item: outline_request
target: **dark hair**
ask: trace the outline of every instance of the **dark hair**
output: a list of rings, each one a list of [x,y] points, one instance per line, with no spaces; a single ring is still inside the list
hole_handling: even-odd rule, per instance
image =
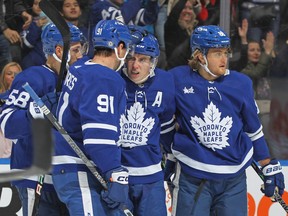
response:
[[[63,7],[65,0],[51,0],[51,3],[56,7],[58,11],[63,12]],[[81,10],[84,8],[85,4],[87,4],[87,1],[85,0],[75,0],[77,1],[79,5]]]

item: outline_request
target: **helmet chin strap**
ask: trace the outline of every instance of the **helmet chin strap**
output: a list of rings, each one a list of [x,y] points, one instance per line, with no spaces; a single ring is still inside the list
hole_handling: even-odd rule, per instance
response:
[[[214,74],[209,70],[208,66],[208,62],[206,56],[207,55],[203,55],[205,63],[204,65],[199,62],[200,66],[208,73],[212,76],[214,77],[218,77],[218,76]]]
[[[58,57],[54,52],[52,55],[56,61],[59,61],[57,62],[62,63],[62,60],[58,58]],[[71,58],[70,51],[68,53],[67,63],[66,61],[66,67],[68,67],[68,62],[69,62]]]
[[[120,58],[118,55],[117,48],[116,47],[114,48],[115,54],[117,58],[120,62],[120,64],[116,70],[117,71],[118,71],[122,68],[125,63],[125,59],[129,51],[128,49],[127,49],[125,54],[123,58]]]

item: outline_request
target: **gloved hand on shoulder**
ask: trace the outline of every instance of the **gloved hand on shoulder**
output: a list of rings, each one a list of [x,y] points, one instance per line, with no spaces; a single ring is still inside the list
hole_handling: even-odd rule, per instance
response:
[[[44,119],[44,114],[40,108],[36,103],[37,102],[30,102],[29,105],[27,112],[29,119]]]
[[[47,107],[54,116],[56,115],[56,111],[60,94],[61,93],[51,92],[49,93],[48,93],[42,97],[41,98],[42,101]],[[38,105],[34,102],[30,102],[28,110],[28,114],[29,118],[40,119],[44,119],[44,114]]]
[[[170,182],[171,180],[171,176],[175,173],[176,163],[176,159],[173,154],[167,154],[167,155],[164,171],[164,181],[166,181]]]
[[[108,207],[111,208],[115,208],[125,203],[128,199],[128,192],[129,188],[128,183],[128,171],[126,168],[120,167],[109,171],[105,173],[105,180],[107,181],[107,185],[108,189],[101,192],[101,196],[104,201],[106,202]]]
[[[60,97],[60,93],[58,92],[59,93],[54,92],[50,92],[48,93],[41,98],[41,99],[43,102],[54,116],[56,116],[56,112],[59,98]]]
[[[274,193],[277,192],[281,197],[284,192],[285,185],[284,182],[284,177],[282,171],[282,167],[278,160],[274,159],[271,159],[270,163],[266,165],[261,168],[262,171],[264,176],[264,188],[261,188],[261,190],[265,195],[266,196],[271,198],[272,199],[273,199]]]

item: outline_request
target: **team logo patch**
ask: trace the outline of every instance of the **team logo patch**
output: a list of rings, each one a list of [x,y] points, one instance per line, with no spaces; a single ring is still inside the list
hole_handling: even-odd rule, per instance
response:
[[[184,87],[183,92],[185,93],[183,94],[188,94],[195,93],[194,90],[195,89],[191,86],[190,88]]]
[[[197,134],[201,144],[202,144],[208,148],[210,148],[214,151],[216,151],[216,149],[222,149],[225,147],[229,146],[228,139],[228,133],[229,133],[233,123],[232,117],[227,116],[221,119],[221,113],[217,107],[211,102],[207,107],[203,113],[203,119],[199,117],[195,116],[191,118],[190,122],[192,126]]]
[[[133,106],[132,105],[128,111],[127,109],[127,118],[125,115],[121,115],[120,124],[121,129],[121,133],[119,139],[118,144],[123,146],[124,147],[132,147],[144,145],[147,145],[148,136],[155,123],[155,119],[151,117],[146,119],[144,118],[146,113],[145,114],[144,109],[141,104],[142,103],[136,102]]]

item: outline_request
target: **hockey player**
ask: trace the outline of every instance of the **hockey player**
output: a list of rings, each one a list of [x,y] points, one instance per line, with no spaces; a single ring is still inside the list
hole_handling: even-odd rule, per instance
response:
[[[279,162],[275,159],[271,159],[258,117],[258,109],[254,100],[252,82],[246,75],[226,69],[230,45],[230,40],[226,33],[217,26],[199,26],[193,32],[190,43],[192,56],[187,66],[179,66],[168,71],[174,75],[176,90],[176,104],[177,108],[176,117],[180,129],[175,134],[172,150],[173,154],[178,160],[174,182],[172,216],[188,216],[197,215],[208,216],[212,215],[231,216],[240,216],[247,215],[247,201],[246,168],[250,166],[252,160],[258,161],[262,168],[265,180],[265,196],[272,197],[277,186],[279,194],[283,195],[284,185],[284,179]]]
[[[35,106],[34,102],[27,92],[22,87],[27,81],[40,97],[55,90],[57,78],[60,68],[63,49],[63,43],[61,34],[54,24],[49,24],[43,31],[41,37],[42,37],[43,49],[47,57],[46,64],[41,66],[32,66],[17,75],[13,81],[8,98],[3,106],[2,112],[0,117],[1,123],[1,128],[6,138],[12,139],[14,143],[11,156],[11,170],[24,169],[29,168],[32,164],[33,155],[38,153],[33,151],[30,123],[32,118],[44,118],[43,113],[39,112],[39,107]],[[52,184],[52,180],[51,175],[45,175],[45,177],[39,204],[38,214],[42,216],[61,215],[68,215],[68,213],[59,200]],[[23,209],[23,216],[32,216],[35,197],[35,190],[37,182],[37,176],[31,176],[29,178],[13,182],[18,190]],[[71,35],[70,46],[73,51],[70,51],[70,58],[75,60],[83,56],[77,51],[81,50],[81,46],[82,34],[78,28],[69,24]]]
[[[53,174],[53,182],[59,197],[67,206],[71,215],[94,215],[101,216],[122,214],[119,210],[127,200],[128,194],[128,174],[127,170],[121,166],[121,149],[115,144],[119,137],[120,120],[120,116],[125,110],[126,103],[125,88],[125,84],[119,73],[114,72],[123,66],[125,58],[128,52],[132,40],[127,26],[120,22],[115,20],[102,20],[96,26],[93,34],[94,58],[84,63],[70,67],[65,81],[63,87],[57,110],[57,116],[61,124],[83,152],[95,165],[99,172],[107,182],[108,186],[108,190],[103,190],[102,186],[79,157],[59,133],[55,133],[55,154]]]
[[[160,145],[165,143],[170,144],[173,138],[174,130],[175,94],[175,88],[172,75],[160,69],[155,69],[159,54],[159,47],[157,39],[151,34],[144,31],[143,37],[135,46],[135,54],[128,56],[126,60],[126,66],[123,70],[122,76],[126,82],[127,100],[127,110],[126,114],[121,116],[121,132],[119,142],[118,142],[122,149],[122,165],[129,170],[129,198],[132,203],[134,215],[143,216],[167,216],[167,212],[165,200],[166,196],[164,185],[164,178],[161,166],[162,153]],[[137,30],[131,33],[139,35]]]

